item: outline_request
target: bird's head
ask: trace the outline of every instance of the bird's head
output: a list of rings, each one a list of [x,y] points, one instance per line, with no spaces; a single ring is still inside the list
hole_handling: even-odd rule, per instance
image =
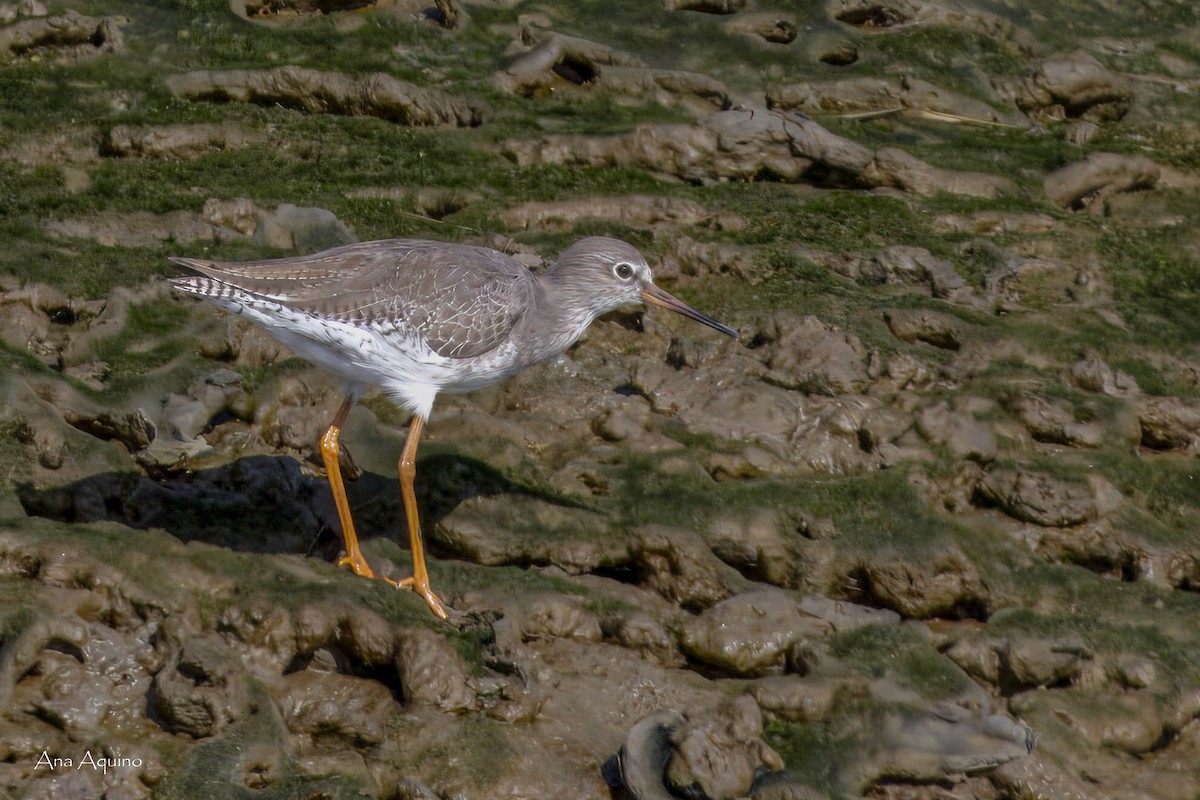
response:
[[[576,242],[561,254],[554,268],[559,283],[587,308],[592,317],[626,306],[644,302],[666,308],[736,338],[737,331],[698,311],[654,284],[652,272],[644,257],[635,247],[623,241],[606,237],[587,237]]]

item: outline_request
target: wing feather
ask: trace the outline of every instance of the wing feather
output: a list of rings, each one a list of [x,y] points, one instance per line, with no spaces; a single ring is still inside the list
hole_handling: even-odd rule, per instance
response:
[[[448,358],[471,358],[485,353],[503,344],[534,298],[533,274],[508,256],[488,248],[420,240],[389,240],[351,244],[308,256],[247,262],[216,262],[177,257],[170,259],[199,277],[176,279],[180,289],[211,297],[228,297],[231,289],[333,320],[422,337],[435,354]]]

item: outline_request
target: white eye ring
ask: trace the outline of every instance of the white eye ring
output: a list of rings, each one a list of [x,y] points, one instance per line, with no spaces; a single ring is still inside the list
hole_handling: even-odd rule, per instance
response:
[[[620,262],[614,266],[613,271],[615,276],[620,280],[627,281],[631,279],[635,272],[634,267],[630,264],[626,262]]]

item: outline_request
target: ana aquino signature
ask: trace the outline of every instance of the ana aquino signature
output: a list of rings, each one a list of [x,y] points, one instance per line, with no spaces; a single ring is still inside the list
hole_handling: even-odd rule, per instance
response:
[[[42,750],[33,769],[66,770],[79,770],[85,767],[107,774],[109,769],[124,768],[142,768],[144,761],[138,757],[123,757],[118,754],[110,756],[102,754],[96,755],[89,749],[77,760],[67,757],[51,756],[48,751]]]

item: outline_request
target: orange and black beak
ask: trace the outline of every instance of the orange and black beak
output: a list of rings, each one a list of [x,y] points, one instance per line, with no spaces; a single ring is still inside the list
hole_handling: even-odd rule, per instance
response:
[[[642,297],[647,303],[669,309],[685,317],[702,323],[712,328],[735,338],[739,335],[736,330],[719,322],[705,314],[693,308],[664,290],[652,284],[642,290]]]

